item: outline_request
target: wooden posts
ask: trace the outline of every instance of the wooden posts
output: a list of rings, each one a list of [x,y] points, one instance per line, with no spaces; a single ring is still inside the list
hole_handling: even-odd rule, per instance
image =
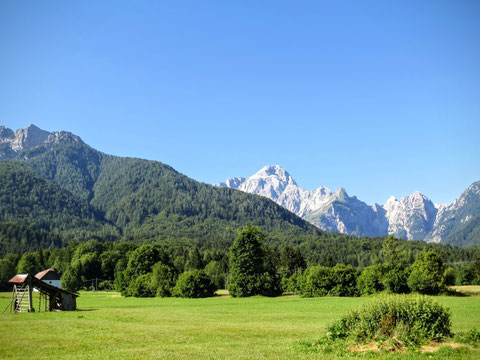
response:
[[[42,297],[44,297],[44,311],[64,310],[69,311],[76,310],[76,300],[77,294],[64,290],[46,283],[45,282],[27,274],[18,274],[8,281],[13,284],[12,308],[13,312],[31,312],[35,311],[33,307],[33,301],[32,292],[33,288],[37,289],[39,293],[38,311],[42,311]]]
[[[32,285],[31,278],[27,278],[29,279],[28,284],[28,312],[32,312],[33,311],[32,296]]]

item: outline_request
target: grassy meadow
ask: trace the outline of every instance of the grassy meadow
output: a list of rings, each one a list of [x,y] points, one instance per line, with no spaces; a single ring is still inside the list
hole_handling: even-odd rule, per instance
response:
[[[305,299],[294,296],[273,298],[257,297],[238,299],[225,296],[203,299],[153,298],[124,298],[113,292],[82,293],[78,300],[78,312],[61,312],[0,315],[0,358],[35,359],[169,359],[329,359],[336,358],[336,354],[325,354],[309,350],[303,343],[313,342],[325,333],[325,328],[351,309],[374,299],[370,297],[351,298],[326,297]],[[453,332],[463,332],[475,327],[480,330],[480,296],[462,297],[436,297],[437,301],[451,308]],[[436,353],[412,354],[367,354],[367,357],[382,358],[429,358],[480,359],[480,347],[469,350],[461,349],[451,350],[443,349]],[[11,293],[0,293],[0,312],[6,307],[10,300]],[[38,307],[38,300],[34,300],[34,307]]]

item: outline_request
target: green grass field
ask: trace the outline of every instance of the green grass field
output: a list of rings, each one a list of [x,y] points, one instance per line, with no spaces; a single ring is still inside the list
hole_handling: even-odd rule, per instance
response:
[[[90,293],[83,292],[78,300],[78,312],[61,312],[0,315],[0,358],[35,359],[161,359],[167,358],[194,359],[333,359],[335,355],[306,352],[301,343],[315,340],[324,334],[326,327],[352,308],[373,300],[373,298],[339,298],[331,297],[304,299],[293,296],[274,298],[259,297],[236,299],[225,296],[204,299],[150,298],[145,299],[123,298],[118,294],[106,292]],[[474,327],[480,328],[480,296],[465,297],[438,297],[437,301],[451,308],[454,332],[467,331]],[[480,347],[472,350],[443,351],[434,355],[428,354],[393,354],[380,357],[397,358],[437,358],[480,359]],[[0,312],[6,307],[10,299],[11,293],[0,293]]]

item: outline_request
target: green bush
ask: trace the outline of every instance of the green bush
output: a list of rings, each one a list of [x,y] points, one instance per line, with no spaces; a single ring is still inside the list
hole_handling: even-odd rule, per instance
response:
[[[329,267],[315,265],[308,268],[303,274],[298,276],[297,284],[297,293],[303,297],[315,297],[331,295],[334,296],[354,296],[358,295],[356,284],[358,274],[358,270],[349,265],[337,264],[333,268]]]
[[[390,293],[399,294],[406,294],[410,292],[409,287],[407,283],[407,280],[410,274],[409,270],[401,267],[390,267],[385,270],[382,280],[382,283],[386,291]]]
[[[162,263],[163,262],[158,262],[153,266],[152,271],[152,279],[153,285],[156,289],[156,295],[160,297],[168,297],[172,295],[172,290],[176,283],[177,278],[177,274],[175,270],[171,267]]]
[[[115,288],[113,282],[109,280],[107,280],[100,282],[98,285],[98,290],[114,290]]]
[[[445,267],[441,258],[435,251],[427,251],[420,254],[415,262],[412,266],[412,270],[407,282],[410,289],[413,291],[425,294],[435,295],[441,292],[445,288],[444,277]]]
[[[305,270],[302,277],[299,280],[298,291],[300,296],[305,297],[314,297],[325,296],[329,294],[334,285],[332,279],[332,268],[323,266],[312,266]]]
[[[224,289],[226,284],[226,276],[223,264],[219,261],[211,261],[206,265],[204,270],[207,274],[212,280],[217,290],[218,289]]]
[[[81,289],[82,289],[83,285],[83,281],[81,277],[76,268],[72,267],[68,267],[67,269],[62,276],[61,279],[62,288],[69,291],[76,292]]]
[[[357,283],[357,279],[359,271],[351,265],[338,264],[333,267],[331,273],[333,286],[328,295],[339,296],[358,296]]]
[[[381,297],[373,303],[352,312],[329,327],[328,336],[332,339],[351,339],[363,344],[372,341],[387,341],[393,339],[399,341],[408,346],[417,346],[431,340],[438,341],[451,336],[451,323],[449,310],[445,307],[424,296],[399,295]]]
[[[449,267],[445,269],[443,276],[443,282],[444,286],[450,286],[455,285],[455,280],[456,276],[455,271],[452,267]]]
[[[155,297],[156,293],[156,289],[152,280],[152,272],[147,274],[141,275],[136,278],[135,281],[131,282],[127,289],[126,296],[142,297]]]
[[[260,282],[260,287],[262,290],[260,294],[264,296],[273,297],[280,296],[282,293],[281,280],[278,274],[274,271],[270,272],[266,271],[266,272],[262,274],[259,280]]]
[[[456,334],[455,339],[458,342],[464,343],[476,347],[480,342],[480,332],[476,328],[472,328],[472,329],[465,333],[460,333]]]
[[[228,289],[231,296],[236,297],[245,297],[257,295],[272,296],[276,296],[281,295],[282,290],[279,276],[276,267],[275,260],[276,256],[274,251],[263,244],[263,240],[265,236],[257,227],[247,225],[240,230],[238,235],[230,249],[230,272],[228,284]]]
[[[296,273],[293,274],[289,277],[283,277],[281,281],[281,285],[283,292],[288,292],[299,293],[299,285],[301,281],[303,274],[301,270],[300,270],[295,274]]]
[[[172,291],[172,295],[177,297],[192,298],[199,298],[210,297],[214,295],[215,291],[215,287],[211,280],[205,272],[201,270],[193,270],[191,271],[187,271],[181,274],[178,279],[175,286]]]
[[[374,265],[367,267],[362,271],[357,280],[357,288],[361,295],[367,295],[377,293],[382,291],[385,287],[382,282],[383,274],[383,269],[382,265]]]

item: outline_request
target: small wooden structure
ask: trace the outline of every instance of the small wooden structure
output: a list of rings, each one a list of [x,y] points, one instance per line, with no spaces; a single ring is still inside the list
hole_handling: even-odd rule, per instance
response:
[[[40,292],[39,297],[38,311],[42,311],[42,299],[43,301],[43,311],[63,311],[71,311],[76,310],[76,302],[77,294],[64,290],[49,284],[29,274],[18,274],[8,281],[13,284],[12,300],[10,305],[13,312],[31,312],[35,311],[32,302],[32,292],[34,288]]]
[[[36,274],[35,276],[36,278],[56,287],[61,288],[61,281],[60,277],[57,272],[53,269],[49,268]]]

